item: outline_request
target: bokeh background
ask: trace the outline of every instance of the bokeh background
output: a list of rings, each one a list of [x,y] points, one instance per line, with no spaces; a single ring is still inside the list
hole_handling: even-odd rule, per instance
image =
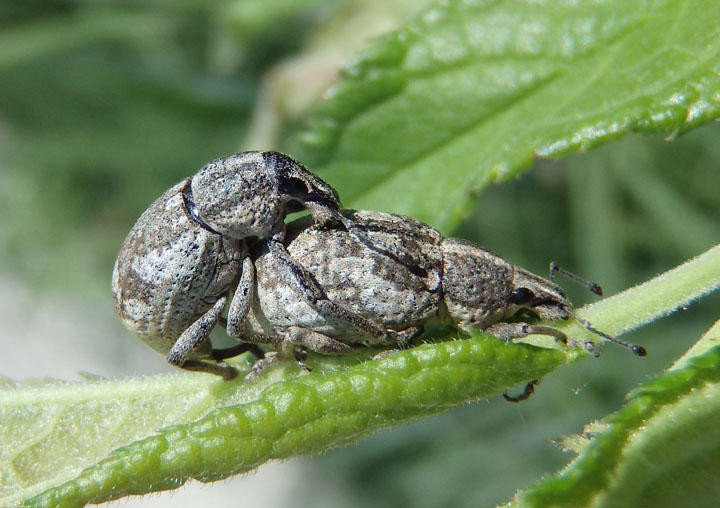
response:
[[[415,15],[427,2],[364,0],[313,0],[100,2],[32,0],[0,3],[0,324],[0,375],[19,380],[36,377],[77,378],[79,371],[105,376],[134,376],[170,370],[165,361],[127,333],[112,312],[109,281],[115,254],[134,220],[162,191],[214,158],[245,149],[289,149],[303,127],[303,120],[337,77],[340,66],[375,37]],[[529,402],[517,405],[498,400],[483,401],[377,434],[349,447],[320,456],[264,466],[256,473],[211,486],[191,484],[176,492],[116,503],[121,506],[247,505],[261,501],[264,506],[483,506],[507,500],[514,491],[559,468],[571,459],[548,440],[581,430],[583,425],[620,407],[627,391],[668,365],[716,320],[720,299],[717,295],[626,337],[647,347],[651,354],[643,361],[618,348],[607,347],[602,357],[564,368],[545,379]],[[607,295],[627,288],[706,250],[720,239],[720,127],[711,124],[682,136],[629,136],[586,154],[540,162],[517,180],[485,189],[454,235],[476,241],[542,275],[551,260],[602,284]],[[568,290],[577,303],[593,299],[577,287]]]

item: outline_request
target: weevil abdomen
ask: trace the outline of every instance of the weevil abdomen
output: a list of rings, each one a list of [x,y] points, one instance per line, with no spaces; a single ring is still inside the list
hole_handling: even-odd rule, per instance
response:
[[[166,355],[177,339],[190,325],[211,308],[218,298],[228,293],[239,276],[241,257],[237,244],[207,230],[196,223],[189,214],[183,199],[183,191],[188,188],[190,179],[185,179],[168,190],[143,213],[125,239],[115,264],[112,279],[112,291],[116,310],[128,329],[157,351]],[[199,356],[207,355],[210,350],[209,342],[198,351]]]

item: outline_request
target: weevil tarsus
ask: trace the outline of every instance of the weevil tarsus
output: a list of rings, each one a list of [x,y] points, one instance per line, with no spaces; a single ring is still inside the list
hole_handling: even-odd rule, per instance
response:
[[[226,359],[235,357],[247,352],[249,352],[258,360],[264,358],[265,353],[257,344],[251,343],[241,342],[233,346],[226,348],[219,349],[213,348],[211,354],[212,359],[218,362]]]
[[[539,385],[540,379],[536,379],[531,381],[526,384],[523,390],[519,395],[513,396],[510,395],[506,392],[503,393],[503,397],[506,401],[515,403],[524,401],[529,399],[535,390],[535,386]]]

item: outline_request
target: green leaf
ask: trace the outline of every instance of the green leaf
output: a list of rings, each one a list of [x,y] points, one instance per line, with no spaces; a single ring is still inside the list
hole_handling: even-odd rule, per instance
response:
[[[0,410],[2,453],[2,505],[14,504],[52,485],[56,486],[28,502],[31,506],[73,506],[141,493],[178,487],[190,477],[209,482],[254,468],[268,460],[318,452],[350,442],[381,428],[448,409],[460,403],[496,395],[507,387],[543,376],[562,364],[578,357],[577,352],[535,348],[527,345],[507,345],[482,333],[475,338],[424,345],[350,367],[330,361],[330,366],[314,365],[313,373],[298,377],[294,364],[273,370],[256,383],[224,382],[207,375],[175,374],[145,379],[58,384],[8,389],[0,393]],[[155,428],[165,428],[155,435]]]
[[[495,181],[514,177],[537,157],[550,157],[589,149],[629,132],[683,131],[715,119],[720,114],[720,3],[701,0],[659,0],[640,2],[583,0],[576,2],[550,3],[527,1],[449,1],[427,11],[414,22],[376,42],[347,69],[344,79],[330,91],[299,140],[301,159],[336,185],[345,202],[357,208],[380,209],[407,214],[448,232],[468,209],[473,191]]]
[[[699,356],[719,345],[720,345],[720,320],[718,320],[688,351],[671,366],[669,370],[675,370],[685,367],[692,358]]]
[[[624,408],[604,419],[588,431],[600,429],[582,448],[582,452],[575,461],[559,474],[517,495],[511,506],[591,506],[604,507],[713,506],[720,497],[720,483],[716,482],[720,471],[720,347],[715,347],[686,361],[682,367],[673,370],[631,392],[628,402]]]
[[[0,70],[51,54],[72,50],[76,47],[94,43],[108,39],[135,39],[140,41],[154,37],[166,37],[169,29],[169,20],[157,15],[129,13],[124,10],[88,8],[76,14],[33,23],[26,23],[21,27],[3,31],[0,35]]]

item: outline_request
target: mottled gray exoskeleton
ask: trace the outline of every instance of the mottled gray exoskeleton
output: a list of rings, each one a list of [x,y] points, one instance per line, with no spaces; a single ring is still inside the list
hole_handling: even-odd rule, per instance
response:
[[[564,342],[568,339],[561,331],[551,327],[529,324],[521,318],[531,316],[546,321],[557,321],[575,318],[571,304],[562,289],[550,281],[512,264],[496,254],[466,241],[444,237],[430,226],[406,217],[377,212],[359,211],[344,211],[347,217],[373,241],[390,246],[403,246],[417,254],[423,266],[406,263],[368,248],[342,229],[313,227],[301,220],[288,226],[286,245],[289,255],[308,270],[330,299],[343,305],[352,312],[382,324],[388,331],[383,335],[370,335],[330,315],[324,314],[308,303],[284,273],[282,261],[262,244],[254,248],[252,254],[256,269],[257,293],[247,320],[244,340],[270,343],[285,357],[299,345],[324,354],[349,353],[356,345],[387,344],[401,346],[420,333],[427,324],[437,320],[445,321],[463,330],[482,329],[504,341],[532,334],[551,335]],[[645,350],[636,346],[633,351],[642,356]],[[577,320],[595,332],[585,321]]]
[[[306,208],[320,227],[335,221],[343,224],[354,238],[362,244],[368,242],[339,211],[339,202],[334,189],[295,160],[278,152],[245,152],[212,161],[193,176],[185,179],[168,190],[143,213],[125,239],[115,264],[112,279],[112,289],[116,311],[130,330],[158,352],[166,354],[170,363],[188,369],[215,373],[227,378],[233,378],[237,371],[223,363],[214,362],[249,349],[260,350],[244,343],[228,350],[213,350],[207,337],[220,320],[234,290],[227,312],[226,329],[231,336],[239,336],[249,304],[253,300],[254,268],[247,251],[246,240],[264,237],[264,243],[287,275],[300,298],[325,315],[333,316],[368,335],[384,335],[384,328],[372,320],[353,313],[329,300],[324,291],[307,272],[289,256],[284,246],[284,219],[288,213]]]

